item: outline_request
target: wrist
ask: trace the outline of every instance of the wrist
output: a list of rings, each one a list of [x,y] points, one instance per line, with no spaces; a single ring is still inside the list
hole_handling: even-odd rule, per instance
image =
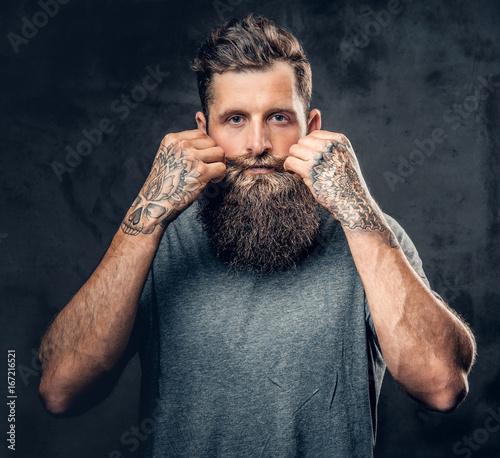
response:
[[[147,234],[140,233],[135,236],[125,232],[120,228],[116,233],[114,237],[110,248],[118,255],[132,255],[136,253],[139,255],[146,255],[149,253],[155,253],[158,247],[164,232],[163,227],[159,231],[158,227],[153,233]]]
[[[396,236],[382,214],[379,215],[374,216],[368,221],[352,223],[351,226],[342,224],[343,231],[352,250],[355,246],[362,251],[369,250],[376,250],[376,246],[384,250],[388,248],[401,248]]]
[[[370,202],[364,198],[356,198],[349,202],[345,201],[340,202],[333,208],[327,208],[331,215],[338,220],[345,231],[373,232],[384,232],[389,227],[384,217],[382,212],[378,206],[374,201]]]
[[[158,232],[163,233],[168,224],[176,218],[179,212],[172,207],[169,202],[161,201],[151,201],[144,199],[140,194],[127,212],[119,228],[126,234],[131,236],[148,235]]]

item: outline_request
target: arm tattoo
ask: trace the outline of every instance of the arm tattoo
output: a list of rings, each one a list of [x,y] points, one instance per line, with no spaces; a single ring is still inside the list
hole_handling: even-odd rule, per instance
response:
[[[197,169],[198,159],[193,160],[185,158],[186,150],[182,150],[174,144],[170,144],[167,148],[162,144],[153,164],[151,172],[139,194],[133,203],[129,212],[121,224],[121,228],[126,234],[135,235],[140,233],[149,234],[153,232],[157,225],[165,227],[168,221],[174,218],[177,213],[191,203],[199,192],[203,184],[198,179],[201,174]]]
[[[319,200],[345,228],[354,229],[359,228],[363,230],[369,230],[383,232],[387,230],[387,226],[377,212],[372,199],[363,187],[360,178],[360,172],[355,169],[357,162],[351,155],[349,151],[349,145],[341,142],[328,142],[326,148],[318,154],[315,165],[313,166],[311,179],[313,188]]]

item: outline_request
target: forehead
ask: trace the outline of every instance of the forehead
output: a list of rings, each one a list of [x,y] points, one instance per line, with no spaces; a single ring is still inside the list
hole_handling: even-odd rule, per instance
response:
[[[224,111],[231,107],[251,108],[257,110],[264,110],[268,107],[283,106],[298,111],[303,111],[302,104],[296,88],[294,71],[290,64],[282,62],[278,62],[268,69],[264,70],[249,70],[240,72],[234,71],[227,71],[221,74],[214,74],[212,92],[213,97],[210,109],[219,112]]]

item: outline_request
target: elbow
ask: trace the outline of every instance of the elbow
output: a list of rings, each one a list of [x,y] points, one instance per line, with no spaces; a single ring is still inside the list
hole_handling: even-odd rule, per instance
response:
[[[430,402],[426,403],[428,409],[444,413],[449,413],[454,411],[461,403],[465,398],[467,394],[467,388],[462,388],[464,389],[456,391],[451,389],[449,392],[441,393],[438,395],[433,397]]]
[[[56,384],[52,383],[48,383],[43,377],[39,389],[39,397],[42,404],[44,406],[48,413],[55,417],[62,417],[67,416],[71,407],[71,403],[69,398],[62,389],[58,388]]]
[[[40,398],[46,410],[50,415],[55,417],[60,418],[67,416],[69,410],[66,406],[66,404],[57,398],[53,398],[47,397],[40,393]]]
[[[70,417],[81,414],[92,408],[100,402],[111,392],[116,380],[115,374],[106,374],[91,381],[76,383],[74,379],[65,371],[53,374],[42,375],[41,382],[39,388],[39,397],[42,404],[50,415],[57,417]]]
[[[448,378],[444,381],[439,388],[434,390],[423,402],[428,409],[444,413],[452,412],[458,407],[468,394],[468,388],[467,377],[464,373],[456,376],[452,379]]]

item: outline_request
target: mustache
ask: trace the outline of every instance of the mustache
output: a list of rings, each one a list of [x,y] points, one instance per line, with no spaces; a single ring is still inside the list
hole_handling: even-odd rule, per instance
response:
[[[287,157],[288,156],[278,156],[265,152],[257,157],[253,152],[230,159],[226,158],[226,169],[232,171],[237,172],[241,172],[247,169],[256,167],[273,168],[278,172],[285,172],[284,167],[284,163]]]

